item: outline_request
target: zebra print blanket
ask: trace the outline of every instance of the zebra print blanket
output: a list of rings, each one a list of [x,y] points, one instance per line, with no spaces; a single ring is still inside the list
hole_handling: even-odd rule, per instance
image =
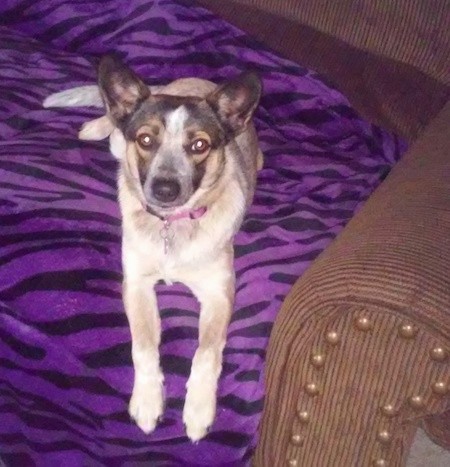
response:
[[[405,149],[396,137],[360,119],[343,96],[314,73],[279,57],[227,23],[186,1],[166,0],[89,0],[72,2],[65,0],[3,0],[0,5],[0,406],[0,456],[8,466],[132,466],[136,465],[247,466],[255,445],[264,396],[263,373],[265,349],[274,318],[292,284],[354,214]],[[121,300],[120,225],[115,186],[116,162],[108,153],[107,142],[78,142],[77,131],[82,123],[101,114],[98,109],[42,109],[42,101],[49,93],[96,81],[93,64],[100,54],[110,50],[122,51],[131,65],[152,84],[166,83],[178,77],[193,76],[219,81],[249,67],[261,72],[265,94],[256,115],[256,124],[266,162],[259,178],[255,201],[236,240],[237,293],[218,394],[218,414],[208,437],[195,446],[185,438],[181,417],[185,385],[196,343],[198,304],[183,285],[157,287],[163,325],[161,350],[167,401],[164,418],[155,432],[147,437],[128,419],[127,408],[132,382],[130,336]]]

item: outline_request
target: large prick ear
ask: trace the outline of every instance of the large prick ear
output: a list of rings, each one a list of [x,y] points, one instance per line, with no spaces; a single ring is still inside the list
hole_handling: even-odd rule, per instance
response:
[[[234,134],[238,134],[245,130],[246,126],[250,120],[258,104],[261,95],[262,85],[260,78],[255,72],[244,72],[235,78],[227,82],[222,85],[207,97],[207,101],[214,110],[225,127]]]
[[[124,118],[131,114],[137,107],[139,103],[150,95],[149,88],[141,79],[114,54],[107,54],[101,58],[98,69],[98,80],[99,88],[106,106],[108,112],[114,123],[119,124],[123,122]]]

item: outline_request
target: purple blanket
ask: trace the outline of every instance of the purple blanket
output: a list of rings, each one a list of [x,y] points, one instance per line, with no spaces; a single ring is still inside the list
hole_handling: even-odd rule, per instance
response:
[[[264,396],[263,371],[265,350],[273,321],[291,285],[352,217],[403,152],[404,145],[394,136],[361,120],[341,94],[324,83],[318,75],[273,54],[238,30],[203,9],[175,0],[143,0],[127,1],[2,0],[0,12],[0,456],[8,466],[69,466],[134,465],[247,466],[255,446]],[[167,401],[164,418],[154,433],[146,436],[128,419],[127,408],[133,377],[129,331],[121,300],[120,225],[115,185],[116,163],[108,153],[107,141],[97,143],[77,141],[77,131],[83,122],[101,115],[98,109],[42,109],[42,101],[50,93],[95,81],[94,63],[99,55],[112,49],[126,54],[128,62],[151,84],[166,83],[178,77],[194,76],[219,81],[249,67],[260,71],[264,84],[264,95],[255,120],[266,162],[259,178],[255,201],[235,241],[237,282],[235,310],[230,324],[218,394],[218,413],[208,436],[195,446],[185,436],[181,418],[186,382],[197,340],[198,304],[183,285],[157,287],[163,326],[161,350]]]

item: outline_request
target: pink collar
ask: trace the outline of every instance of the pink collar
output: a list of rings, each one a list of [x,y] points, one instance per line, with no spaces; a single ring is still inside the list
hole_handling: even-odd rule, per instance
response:
[[[172,222],[176,220],[186,219],[190,219],[195,220],[200,218],[207,212],[207,207],[203,206],[195,209],[183,211],[164,217],[161,216],[155,211],[150,207],[144,204],[143,205],[144,210],[150,214],[158,218],[166,224],[170,224]]]
[[[206,212],[208,207],[204,206],[192,210],[182,211],[164,218],[163,219],[164,222],[170,223],[177,220],[184,219],[188,218],[194,220],[201,218]]]

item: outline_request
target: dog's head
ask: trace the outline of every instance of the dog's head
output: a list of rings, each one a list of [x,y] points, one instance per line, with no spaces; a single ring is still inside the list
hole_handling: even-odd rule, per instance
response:
[[[152,95],[149,89],[137,75],[113,54],[102,58],[99,67],[99,85],[109,116],[124,135],[126,142],[126,161],[124,168],[146,206],[157,213],[164,214],[187,203],[198,189],[211,187],[220,178],[226,159],[224,150],[227,144],[247,127],[260,98],[262,84],[255,73],[244,73],[225,83],[204,98],[172,96],[161,94]]]

